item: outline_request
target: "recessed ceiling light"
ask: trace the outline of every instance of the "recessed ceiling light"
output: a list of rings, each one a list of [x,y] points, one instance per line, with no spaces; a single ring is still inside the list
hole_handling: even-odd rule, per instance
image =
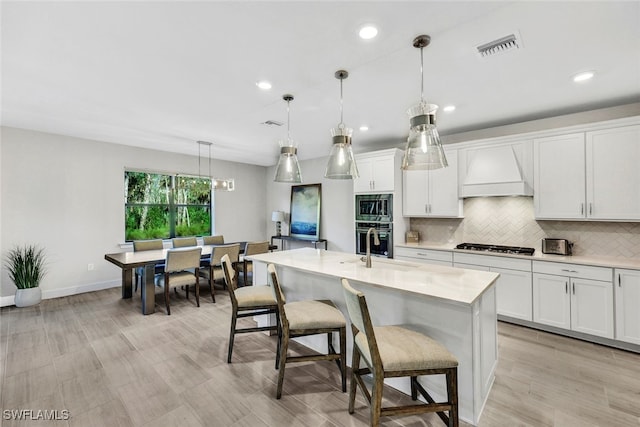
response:
[[[256,84],[257,87],[263,90],[268,90],[272,88],[272,84],[270,82],[266,81],[260,81],[256,82]]]
[[[576,82],[584,82],[589,80],[593,78],[594,76],[594,72],[590,71],[586,71],[588,72],[584,72],[577,74],[573,77],[573,81]]]
[[[361,38],[366,40],[374,38],[378,33],[378,32],[377,28],[372,25],[364,25],[359,31],[359,35]]]
[[[447,105],[449,106],[445,106],[443,109],[444,112],[451,112],[455,110],[457,108],[453,105]]]
[[[364,132],[369,130],[369,127],[367,125],[363,125],[359,127],[359,130]]]

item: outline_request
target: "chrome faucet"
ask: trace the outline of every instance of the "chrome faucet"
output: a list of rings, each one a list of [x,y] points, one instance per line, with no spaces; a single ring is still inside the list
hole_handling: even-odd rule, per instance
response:
[[[380,244],[378,233],[375,228],[372,227],[368,229],[366,236],[366,256],[361,257],[361,261],[365,262],[365,268],[371,268],[372,266],[371,260],[370,235],[373,231],[374,237],[374,245],[379,246]]]

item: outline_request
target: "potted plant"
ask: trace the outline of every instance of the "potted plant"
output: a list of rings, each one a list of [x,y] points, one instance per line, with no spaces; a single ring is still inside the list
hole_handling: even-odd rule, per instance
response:
[[[41,301],[41,289],[38,287],[46,272],[45,265],[45,250],[34,245],[26,245],[24,246],[16,246],[8,252],[6,259],[6,264],[10,278],[18,288],[15,297],[15,305],[18,307],[25,307],[37,304]]]

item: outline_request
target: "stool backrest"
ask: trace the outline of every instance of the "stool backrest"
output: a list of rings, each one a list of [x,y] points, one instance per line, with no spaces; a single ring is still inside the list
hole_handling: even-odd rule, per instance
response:
[[[163,250],[163,239],[155,239],[153,240],[141,240],[133,241],[133,246],[134,252],[142,251],[155,250]]]
[[[269,249],[269,244],[268,240],[263,242],[248,242],[246,245],[244,254],[245,256],[250,255],[256,254],[267,253]]]
[[[357,345],[370,368],[382,369],[382,367],[373,327],[364,294],[351,287],[347,279],[341,279],[348,312],[351,321],[354,338],[354,345]]]
[[[221,258],[221,264],[223,272],[224,278],[230,297],[233,306],[237,308],[238,304],[235,294],[235,290],[237,289],[237,275],[230,258],[228,254],[224,254]]]
[[[211,265],[220,265],[223,256],[227,254],[231,262],[237,262],[239,258],[240,244],[236,243],[237,244],[233,244],[222,246],[215,246],[212,253],[211,258]]]
[[[206,245],[224,244],[224,239],[223,235],[216,235],[214,236],[203,236],[203,244]]]
[[[197,246],[197,239],[194,237],[185,237],[183,238],[173,238],[172,241],[173,247],[176,248],[182,247]]]
[[[288,334],[289,325],[284,307],[286,303],[286,300],[284,294],[280,285],[276,270],[274,264],[267,264],[268,283],[271,287],[278,306],[278,310],[280,318],[280,322],[284,332]]]
[[[167,254],[165,272],[174,272],[194,269],[198,269],[200,266],[201,250],[200,246],[195,248],[189,249],[168,250]]]

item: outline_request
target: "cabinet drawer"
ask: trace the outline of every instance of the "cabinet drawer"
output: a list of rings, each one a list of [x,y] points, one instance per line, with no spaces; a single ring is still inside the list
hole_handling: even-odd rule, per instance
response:
[[[556,262],[533,261],[533,272],[540,273],[563,276],[605,281],[612,281],[613,277],[613,272],[611,268],[589,266]]]
[[[440,261],[449,263],[450,266],[453,261],[453,256],[452,252],[448,251],[433,250],[416,248],[398,247],[394,248],[395,253],[395,257],[402,257],[425,260],[432,261]]]
[[[530,260],[524,259],[496,256],[486,255],[481,255],[465,253],[454,252],[454,263],[469,264],[506,269],[530,272],[532,269]]]

